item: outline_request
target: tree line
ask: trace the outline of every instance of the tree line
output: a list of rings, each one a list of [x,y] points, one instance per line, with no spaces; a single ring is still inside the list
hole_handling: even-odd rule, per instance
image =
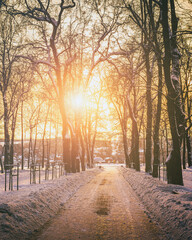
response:
[[[18,121],[20,125],[22,140],[27,130],[29,140],[29,160],[31,148],[35,157],[35,141],[32,147],[32,137],[41,138],[43,147],[42,160],[42,166],[44,167],[44,152],[45,138],[48,133],[52,138],[51,129],[55,129],[54,137],[57,138],[58,132],[62,136],[63,158],[67,171],[75,172],[80,170],[80,162],[82,170],[93,165],[95,142],[98,136],[98,130],[102,123],[101,107],[103,98],[107,99],[108,105],[112,104],[110,111],[113,121],[114,128],[113,133],[120,129],[123,141],[126,166],[140,171],[140,139],[144,139],[145,165],[146,171],[157,177],[162,153],[160,141],[165,138],[167,145],[167,157],[166,162],[168,183],[183,185],[182,169],[191,166],[191,105],[192,101],[191,88],[191,26],[187,24],[192,20],[191,2],[186,2],[184,6],[180,1],[170,0],[139,0],[135,1],[125,0],[119,1],[115,0],[69,1],[60,0],[56,2],[49,0],[24,1],[0,0],[1,21],[0,34],[0,70],[1,116],[4,138],[4,164],[13,163],[15,133],[19,130]],[[75,103],[75,97],[80,94],[87,97],[89,104],[73,107],[67,104],[70,96]],[[96,87],[92,86],[96,75],[99,80]],[[31,161],[36,161],[34,156]]]

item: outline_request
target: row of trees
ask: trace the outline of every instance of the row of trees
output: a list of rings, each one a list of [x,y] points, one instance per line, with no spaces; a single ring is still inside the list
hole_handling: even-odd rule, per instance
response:
[[[126,11],[130,14],[130,21],[129,26],[134,26],[137,30],[137,37],[133,33],[131,37],[133,41],[137,41],[137,45],[132,42],[128,44],[128,52],[126,57],[129,63],[123,66],[129,72],[124,75],[120,72],[119,74],[122,78],[122,95],[115,97],[117,112],[118,110],[124,137],[125,153],[128,166],[133,162],[136,170],[139,170],[139,150],[138,146],[139,140],[139,131],[143,117],[143,113],[139,106],[143,107],[143,100],[145,101],[146,107],[146,113],[144,113],[146,130],[145,134],[146,138],[146,150],[145,154],[146,168],[146,172],[152,172],[154,177],[158,177],[158,167],[160,163],[160,144],[159,133],[162,126],[161,118],[168,114],[170,128],[170,135],[172,139],[172,148],[166,161],[168,182],[176,184],[183,184],[181,164],[181,145],[183,141],[183,164],[185,169],[185,150],[186,152],[185,143],[187,140],[188,161],[188,165],[191,166],[191,150],[189,132],[191,125],[191,119],[190,111],[186,115],[184,109],[187,104],[188,111],[191,107],[191,97],[186,102],[186,92],[189,94],[189,89],[191,78],[191,73],[186,77],[181,66],[180,61],[181,55],[180,51],[185,51],[190,52],[190,31],[185,31],[188,35],[185,39],[183,35],[178,35],[178,20],[176,13],[175,1],[165,1],[140,1],[134,4],[128,1],[124,1]],[[132,145],[130,154],[126,153],[127,145],[126,139],[127,129],[127,122],[129,118],[131,119],[132,133]],[[167,102],[166,113],[162,114],[162,106],[165,102],[165,97]],[[145,94],[141,96],[142,88],[145,83]],[[153,162],[152,159],[152,136],[153,138]],[[181,45],[187,41],[187,46]],[[123,106],[122,111],[117,106]],[[185,87],[182,89],[183,85],[187,86],[187,92]],[[116,91],[119,92],[118,86]],[[190,65],[190,61],[186,64]],[[141,80],[141,75],[144,80]],[[138,31],[140,34],[138,38]]]
[[[103,98],[107,99],[111,112],[115,129],[111,129],[115,135],[120,127],[123,138],[124,150],[127,168],[133,166],[136,170],[140,171],[139,146],[140,138],[145,139],[145,152],[146,172],[152,172],[154,177],[158,177],[158,167],[160,163],[160,135],[166,133],[166,139],[172,138],[172,148],[167,159],[168,183],[183,184],[181,162],[181,146],[183,146],[183,167],[186,167],[185,153],[187,149],[188,166],[191,166],[191,145],[190,141],[191,115],[191,45],[190,41],[191,33],[186,21],[182,13],[182,7],[174,0],[167,1],[163,0],[113,1],[100,0],[85,1],[37,1],[26,1],[1,1],[1,34],[0,47],[1,65],[0,78],[1,102],[2,106],[1,117],[4,123],[5,154],[5,163],[11,163],[13,159],[13,146],[18,119],[20,115],[22,140],[24,136],[24,124],[31,140],[35,131],[35,139],[41,138],[43,147],[48,126],[55,125],[55,138],[59,134],[63,140],[63,160],[66,165],[67,171],[79,171],[79,162],[77,156],[80,156],[82,169],[85,170],[86,161],[91,168],[93,164],[95,142],[98,131],[102,124],[101,117],[106,116],[100,111],[103,103]],[[81,98],[75,99],[80,95],[86,96],[83,105],[79,105]],[[70,98],[75,105],[67,104]],[[41,160],[44,167],[44,153]],[[192,18],[189,10],[187,17]],[[181,17],[180,23],[177,16]],[[131,138],[131,144],[127,141]],[[29,105],[31,109],[31,115],[29,109]]]

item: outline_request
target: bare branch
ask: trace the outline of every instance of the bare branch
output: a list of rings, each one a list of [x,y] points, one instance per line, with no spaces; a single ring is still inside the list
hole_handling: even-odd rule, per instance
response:
[[[39,61],[33,59],[33,58],[27,56],[21,55],[17,55],[16,58],[22,58],[26,59],[30,61],[34,64],[42,64],[46,65],[50,67],[56,71],[55,65],[54,67],[50,62],[41,60],[37,60]]]

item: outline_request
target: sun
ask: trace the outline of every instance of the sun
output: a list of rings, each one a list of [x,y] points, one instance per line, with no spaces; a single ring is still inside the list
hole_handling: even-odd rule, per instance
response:
[[[72,97],[72,107],[75,109],[73,110],[77,109],[77,110],[82,108],[83,106],[84,108],[85,102],[85,98],[81,93],[76,93],[78,94],[74,94]]]
[[[86,104],[86,98],[85,94],[81,91],[80,90],[77,92],[72,92],[66,97],[65,98],[65,105],[66,109],[71,112],[78,113],[79,111],[83,112],[85,110]]]

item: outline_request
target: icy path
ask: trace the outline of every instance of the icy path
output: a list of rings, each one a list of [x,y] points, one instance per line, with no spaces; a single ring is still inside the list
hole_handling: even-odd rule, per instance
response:
[[[72,240],[81,239],[85,240],[104,239],[118,240],[129,239],[133,240],[136,239],[149,240],[165,239],[159,229],[150,220],[147,216],[142,205],[141,204],[130,186],[119,172],[118,168],[112,167],[105,167],[104,171],[97,175],[87,184],[80,188],[72,198],[67,202],[56,216],[56,217],[49,222],[44,227],[33,239],[59,240],[63,239],[67,240],[71,239]]]

